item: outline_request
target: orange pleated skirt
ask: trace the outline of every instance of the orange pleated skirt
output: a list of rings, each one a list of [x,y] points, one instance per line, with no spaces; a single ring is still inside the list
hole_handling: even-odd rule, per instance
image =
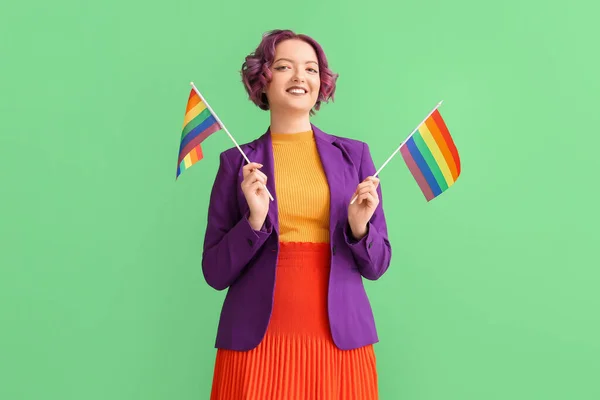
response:
[[[249,351],[217,350],[211,396],[212,400],[378,400],[378,388],[375,353],[372,345],[352,350],[341,350],[336,347],[331,337],[327,309],[327,298],[330,262],[329,244],[323,243],[292,242],[281,242],[277,266],[274,305],[270,323],[263,341],[255,348]]]

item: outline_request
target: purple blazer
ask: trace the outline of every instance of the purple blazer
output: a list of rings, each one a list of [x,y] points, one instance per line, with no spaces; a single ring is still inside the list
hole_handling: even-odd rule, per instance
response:
[[[254,141],[240,146],[250,161],[263,164],[261,171],[267,175],[267,186],[275,201],[269,204],[268,216],[262,229],[256,232],[248,223],[249,208],[240,186],[243,179],[242,167],[247,163],[235,146],[220,154],[220,163],[210,197],[202,261],[204,278],[210,286],[218,290],[228,289],[221,312],[215,347],[243,351],[252,349],[260,343],[267,329],[272,310],[276,268],[279,246],[278,210],[274,174],[274,163],[270,130]],[[381,277],[390,265],[391,247],[388,238],[380,184],[377,189],[380,199],[380,203],[369,223],[367,235],[359,241],[353,240],[347,218],[348,207],[357,185],[368,176],[376,172],[367,143],[327,134],[312,125],[318,150],[330,188],[330,229],[331,267],[328,294],[328,312],[332,337],[337,347],[344,350],[356,348],[378,342],[373,313],[363,285],[363,278],[375,280]]]

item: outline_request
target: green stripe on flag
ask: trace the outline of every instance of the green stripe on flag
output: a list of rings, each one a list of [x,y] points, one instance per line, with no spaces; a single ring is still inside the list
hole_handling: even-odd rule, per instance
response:
[[[426,162],[429,167],[442,191],[446,190],[448,187],[447,183],[436,161],[427,145],[422,137],[420,132],[416,132],[413,136],[416,145]]]
[[[184,128],[182,134],[182,139],[192,130],[198,126],[208,118],[211,116],[210,110],[207,107],[205,110],[201,112],[198,116],[194,117]]]

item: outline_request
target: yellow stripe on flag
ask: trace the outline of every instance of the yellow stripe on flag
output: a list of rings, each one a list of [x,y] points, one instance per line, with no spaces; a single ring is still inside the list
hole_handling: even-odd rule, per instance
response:
[[[422,137],[425,142],[430,150],[440,169],[445,179],[448,186],[452,185],[454,181],[453,177],[445,158],[428,128],[426,124],[422,124],[419,128]]]
[[[183,160],[185,164],[186,168],[186,169],[190,167],[192,165],[192,161],[189,152],[184,158]]]
[[[204,102],[200,102],[187,112],[184,118],[183,126],[185,129],[185,127],[189,122],[203,111],[206,109],[206,104],[205,106]]]

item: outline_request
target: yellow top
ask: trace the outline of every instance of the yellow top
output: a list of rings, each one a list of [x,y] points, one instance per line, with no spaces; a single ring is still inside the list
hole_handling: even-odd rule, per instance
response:
[[[291,134],[277,133],[271,133],[273,147],[275,184],[278,207],[280,234],[280,242],[304,242],[329,243],[329,213],[330,201],[328,181],[324,172],[316,145],[313,130]]]

